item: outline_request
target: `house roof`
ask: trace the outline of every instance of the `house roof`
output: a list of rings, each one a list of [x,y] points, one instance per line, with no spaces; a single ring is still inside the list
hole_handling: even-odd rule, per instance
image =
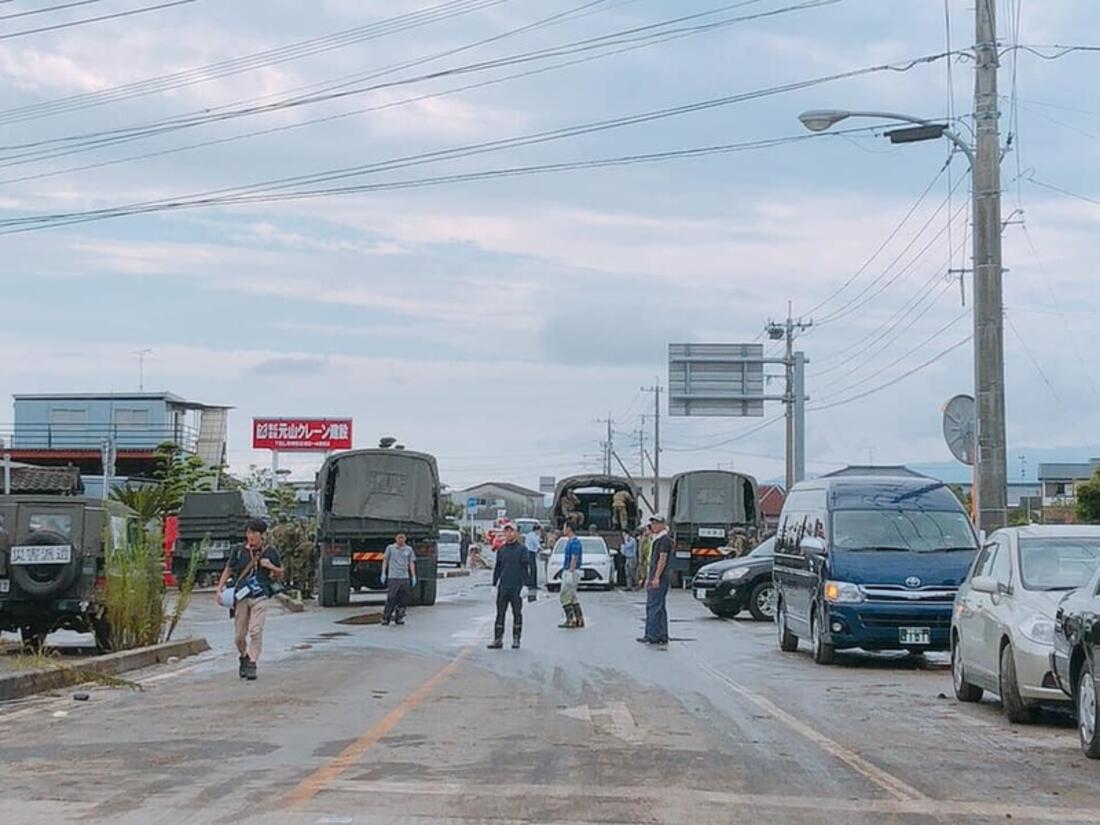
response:
[[[765,517],[779,517],[785,500],[785,491],[780,485],[766,484],[760,484],[757,489],[757,494],[759,506],[762,513]]]
[[[508,482],[499,482],[491,481],[478,484],[465,489],[461,493],[470,493],[490,486],[509,491],[525,497],[543,498],[543,494],[539,492]]]
[[[54,494],[77,495],[85,492],[79,469],[75,467],[43,467],[20,464],[13,464],[11,468],[11,493],[16,494]]]
[[[1038,469],[1038,476],[1039,480],[1058,479],[1085,480],[1090,479],[1100,466],[1100,458],[1094,458],[1087,462],[1061,463],[1057,462],[1049,463],[1040,463]]]
[[[162,401],[189,409],[232,409],[232,406],[206,404],[189,401],[171,392],[137,392],[135,393],[55,393],[33,394],[13,394],[13,400],[19,401]]]
[[[821,478],[853,476],[865,477],[870,476],[895,477],[929,478],[931,477],[913,470],[903,465],[851,465],[838,470],[823,474]]]

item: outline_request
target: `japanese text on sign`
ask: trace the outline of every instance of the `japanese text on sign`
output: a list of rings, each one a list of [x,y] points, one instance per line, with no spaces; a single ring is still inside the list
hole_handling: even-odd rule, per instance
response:
[[[283,451],[321,451],[350,449],[352,445],[352,419],[256,419],[253,423],[253,448]]]

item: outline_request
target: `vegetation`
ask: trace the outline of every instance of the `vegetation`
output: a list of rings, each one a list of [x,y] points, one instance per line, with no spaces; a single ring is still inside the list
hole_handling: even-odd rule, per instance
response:
[[[1076,486],[1076,515],[1079,522],[1093,524],[1100,523],[1100,469],[1098,469],[1092,479]]]

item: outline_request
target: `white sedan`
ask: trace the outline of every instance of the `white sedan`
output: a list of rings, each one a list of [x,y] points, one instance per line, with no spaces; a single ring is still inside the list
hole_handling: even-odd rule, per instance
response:
[[[602,588],[606,590],[612,589],[614,568],[611,555],[603,538],[599,536],[579,536],[582,546],[582,552],[580,569],[582,574],[581,587],[589,586]],[[553,548],[548,562],[547,581],[547,588],[553,592],[561,587],[561,576],[564,565],[564,551],[568,539],[563,537],[558,539]]]

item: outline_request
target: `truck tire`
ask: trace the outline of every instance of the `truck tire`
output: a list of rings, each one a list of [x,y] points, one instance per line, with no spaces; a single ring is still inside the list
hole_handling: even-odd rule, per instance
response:
[[[14,565],[10,567],[10,576],[24,594],[38,598],[46,598],[64,593],[75,581],[83,559],[67,537],[52,531],[36,531],[23,543],[28,546],[68,545],[73,549],[70,561],[64,564],[32,565]]]
[[[320,606],[325,607],[338,607],[350,605],[350,590],[345,583],[334,581],[329,581],[323,583],[319,590],[318,599]],[[344,584],[343,588],[340,584]]]
[[[41,622],[32,622],[22,626],[20,629],[22,644],[25,649],[34,654],[40,654],[45,648],[46,639],[51,629],[51,625]]]
[[[417,604],[421,606],[431,606],[435,604],[437,593],[437,580],[433,578],[419,583],[417,595]]]

